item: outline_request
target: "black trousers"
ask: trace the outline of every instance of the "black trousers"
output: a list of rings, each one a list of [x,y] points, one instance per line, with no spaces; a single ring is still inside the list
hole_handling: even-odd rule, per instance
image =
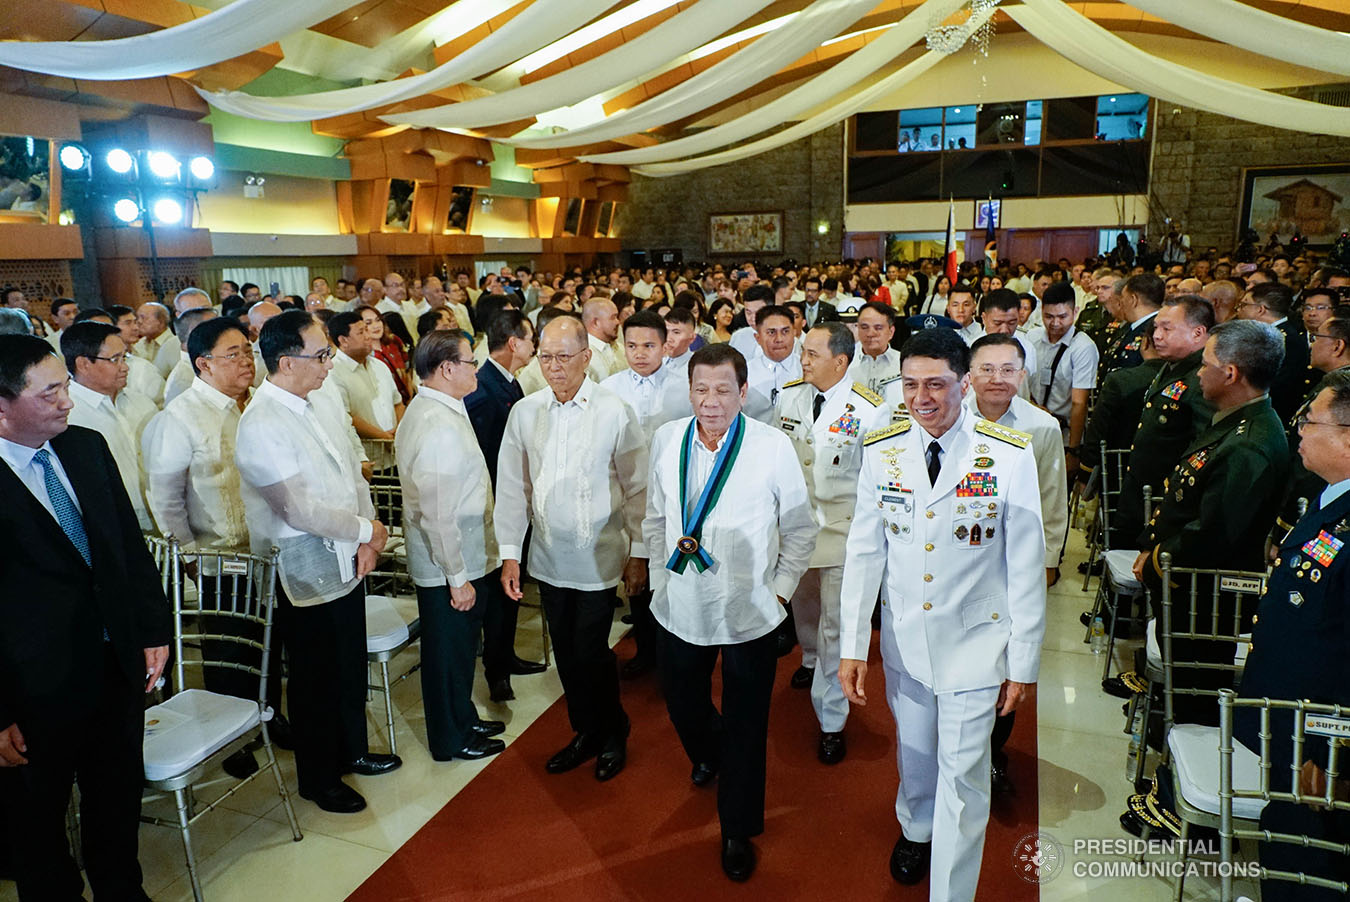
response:
[[[710,763],[719,766],[718,809],[723,837],[748,838],[763,833],[768,719],[777,661],[775,630],[748,642],[718,646],[693,645],[656,624],[660,645],[660,672],[668,713],[691,763]],[[711,698],[711,676],[719,654],[722,660],[722,709],[720,713]]]
[[[516,655],[514,644],[518,621],[519,603],[507,597],[498,584],[490,602],[483,590],[478,589],[479,581],[473,581],[479,597],[474,609],[479,610],[483,640],[483,657],[485,677],[489,683],[511,678],[513,661]]]
[[[282,654],[288,613],[291,607],[278,583],[274,611],[268,667],[267,705],[276,713],[281,713],[282,693]],[[207,690],[250,700],[258,699],[258,678],[246,672],[227,668],[204,667],[203,682]],[[232,599],[233,592],[247,592],[246,583],[237,577],[223,575],[219,578],[203,577],[200,587],[200,606],[203,611],[244,608],[244,601]],[[260,656],[256,649],[234,642],[214,640],[202,640],[202,655],[207,659],[241,664],[256,668],[261,666]],[[237,618],[202,613],[201,619],[202,632],[233,636],[261,643],[263,639],[263,627]]]
[[[86,873],[96,899],[146,900],[138,858],[138,832],[144,774],[142,751],[144,686],[131,684],[117,664],[111,646],[106,643],[105,660],[96,681],[74,711],[60,705],[34,706],[35,714],[16,721],[27,745],[29,765],[0,769],[0,792],[20,900],[82,900],[83,880],[71,855],[66,830],[66,814],[74,780],[80,787],[81,839]]]
[[[289,708],[295,744],[298,780],[301,793],[308,795],[327,789],[339,782],[345,763],[367,753],[366,699],[369,676],[366,652],[364,589],[360,583],[349,594],[331,602],[292,608],[290,650]]]
[[[587,591],[553,586],[539,581],[539,592],[552,639],[555,658],[567,705],[569,720],[575,733],[601,741],[625,732],[627,717],[621,705],[615,654],[609,644],[609,634],[613,619],[615,592],[611,589]]]
[[[635,660],[656,660],[659,654],[656,622],[651,612],[652,591],[648,589],[629,597],[629,605],[632,618],[632,633],[636,647]]]
[[[1007,756],[1003,749],[1013,729],[1015,722],[1015,710],[1006,715],[996,715],[991,734],[991,754],[994,763],[1001,767],[1006,767],[1007,761]]]
[[[1316,810],[1308,806],[1272,801],[1263,810],[1259,826],[1266,831],[1302,834],[1338,843],[1350,843],[1350,815],[1341,811],[1330,812]],[[1314,848],[1304,848],[1284,843],[1260,842],[1258,857],[1261,865],[1269,869],[1303,873],[1332,880],[1350,881],[1350,864],[1343,855]],[[1263,880],[1261,884],[1263,899],[1285,902],[1329,902],[1346,899],[1344,895],[1326,889],[1283,881]],[[1286,778],[1282,787],[1272,782],[1272,788],[1290,790]]]
[[[476,594],[475,605],[469,611],[457,611],[452,606],[449,586],[417,587],[418,607],[421,627],[422,663],[420,674],[429,750],[435,759],[448,759],[471,739],[471,728],[480,719],[472,698],[476,640],[487,610],[498,603],[502,593],[499,569],[471,582]]]

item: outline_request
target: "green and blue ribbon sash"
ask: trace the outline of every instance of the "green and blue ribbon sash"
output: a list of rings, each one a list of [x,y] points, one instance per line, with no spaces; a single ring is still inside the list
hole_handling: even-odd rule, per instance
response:
[[[683,533],[666,566],[670,571],[681,574],[690,563],[701,573],[714,565],[714,560],[701,543],[701,533],[708,514],[718,501],[740,450],[744,434],[744,414],[737,414],[714,461],[712,470],[695,504],[691,507],[689,503],[689,488],[693,479],[694,449],[697,438],[697,419],[690,420],[681,446],[679,486]]]

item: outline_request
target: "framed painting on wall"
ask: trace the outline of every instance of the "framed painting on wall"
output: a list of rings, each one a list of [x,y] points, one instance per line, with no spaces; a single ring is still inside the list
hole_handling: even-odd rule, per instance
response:
[[[1281,243],[1287,243],[1297,231],[1311,248],[1330,248],[1343,231],[1350,230],[1350,164],[1249,168],[1243,170],[1243,187],[1238,226],[1238,243],[1247,230],[1254,230],[1257,236],[1256,245],[1262,247],[1272,234],[1277,235]]]
[[[770,212],[710,214],[709,254],[722,254],[783,253],[783,211]]]
[[[993,228],[998,229],[1001,225],[1001,199],[988,199],[981,201],[975,200],[975,222],[974,229],[979,230],[989,228],[991,219]]]

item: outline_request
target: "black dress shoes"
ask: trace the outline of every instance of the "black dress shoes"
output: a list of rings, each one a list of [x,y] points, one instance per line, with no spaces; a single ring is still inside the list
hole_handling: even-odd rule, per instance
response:
[[[317,792],[309,792],[301,791],[300,795],[304,798],[314,802],[318,807],[327,812],[343,814],[360,812],[366,808],[366,801],[359,793],[344,783],[339,781],[336,785]]]
[[[591,737],[577,733],[570,742],[546,762],[546,772],[554,774],[560,774],[574,769],[597,755],[598,745]]]
[[[705,762],[701,762],[694,765],[691,774],[691,781],[697,787],[702,787],[707,785],[713,781],[716,777],[718,772],[718,768],[716,764]]]
[[[910,841],[902,835],[894,846],[890,859],[890,869],[893,879],[904,885],[914,885],[922,881],[929,871],[931,852],[931,842],[919,843]]]
[[[222,763],[223,770],[232,777],[242,780],[257,772],[259,768],[255,755],[250,749],[244,748],[228,756]]]
[[[814,674],[814,669],[803,666],[799,666],[793,673],[790,680],[790,687],[794,689],[804,689],[809,688],[812,682]]]
[[[822,731],[819,740],[817,754],[821,763],[831,765],[839,763],[845,758],[847,749],[845,736],[843,732],[826,732]]]
[[[528,675],[541,673],[547,670],[547,665],[541,662],[529,661],[514,655],[510,667],[511,675]]]
[[[626,764],[626,740],[619,737],[607,743],[597,756],[595,768],[596,781],[605,782],[618,775],[624,768]]]
[[[741,882],[748,880],[753,873],[756,865],[756,855],[752,845],[747,839],[723,838],[721,860],[722,867],[727,877],[734,881]]]
[[[480,720],[471,726],[471,731],[475,734],[485,737],[491,737],[499,735],[505,732],[506,726],[505,722],[494,720]]]
[[[492,681],[489,686],[491,701],[498,703],[514,700],[515,696],[511,686],[509,678],[504,678],[496,681]]]
[[[369,753],[347,763],[345,772],[366,776],[375,776],[391,772],[402,766],[402,760],[396,755]]]
[[[991,794],[996,795],[1010,795],[1015,793],[1015,787],[1007,773],[1006,764],[1001,764],[997,762],[991,762]]]
[[[292,728],[287,718],[278,712],[274,714],[273,718],[268,724],[268,736],[275,747],[290,751],[294,751],[294,744]]]
[[[620,675],[622,679],[629,680],[641,677],[655,669],[657,662],[649,657],[634,657],[623,664],[620,669]]]
[[[501,753],[505,748],[505,744],[502,740],[493,738],[474,732],[463,747],[454,751],[450,757],[454,759],[477,760]],[[446,760],[438,757],[437,760]]]

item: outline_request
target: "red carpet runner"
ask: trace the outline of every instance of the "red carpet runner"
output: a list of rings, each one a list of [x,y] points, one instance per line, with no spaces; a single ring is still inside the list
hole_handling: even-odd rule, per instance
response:
[[[892,882],[887,859],[899,832],[893,809],[897,781],[893,721],[887,705],[874,641],[867,705],[849,716],[847,760],[831,768],[814,757],[818,730],[806,691],[791,690],[787,680],[800,659],[798,651],[780,660],[769,734],[766,830],[756,841],[759,868],[747,884],[732,884],[721,872],[714,786],[696,790],[688,780],[690,767],[669,722],[654,674],[623,686],[623,702],[632,722],[627,768],[610,783],[596,783],[591,765],[557,777],[544,772],[543,762],[570,738],[563,701],[556,703],[348,898],[353,902],[393,902],[397,900],[586,900],[674,900],[700,902],[721,898],[804,900],[927,899],[927,882],[911,889]],[[1035,706],[1022,708],[1008,748],[1011,776],[1019,792],[1011,799],[996,799],[988,831],[979,900],[1037,900],[1039,888],[1022,880],[1013,870],[1012,855],[1016,840],[1038,828]],[[618,648],[622,660],[633,654],[627,639]]]

